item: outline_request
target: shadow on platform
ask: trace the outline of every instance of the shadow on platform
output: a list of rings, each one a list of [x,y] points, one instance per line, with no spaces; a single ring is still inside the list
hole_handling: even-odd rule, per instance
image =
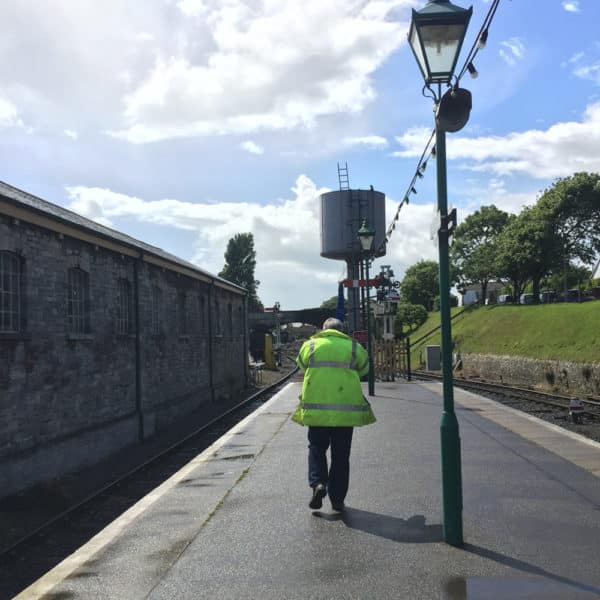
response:
[[[331,521],[342,521],[347,527],[358,530],[393,541],[407,543],[426,543],[441,542],[443,538],[442,533],[442,524],[426,525],[426,518],[422,515],[418,515],[405,519],[361,510],[355,508],[347,507],[343,513],[330,514],[318,512],[312,513],[316,517]]]

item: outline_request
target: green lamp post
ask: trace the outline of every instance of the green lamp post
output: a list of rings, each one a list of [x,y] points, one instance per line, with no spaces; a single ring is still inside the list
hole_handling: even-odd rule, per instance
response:
[[[375,235],[375,231],[369,228],[365,219],[357,233],[361,246],[364,257],[365,255],[366,275],[367,327],[367,348],[369,364],[368,379],[368,392],[369,396],[374,396],[374,374],[372,350],[371,332],[370,299],[369,268],[372,252],[372,246]]]
[[[423,93],[427,89],[432,95],[436,108],[436,155],[438,210],[440,219],[438,234],[439,242],[439,270],[442,368],[444,408],[440,425],[442,477],[444,540],[451,545],[459,546],[463,545],[461,456],[459,428],[454,408],[452,373],[449,259],[448,254],[449,224],[447,200],[446,147],[445,139],[446,131],[458,131],[466,124],[471,106],[471,97],[469,91],[450,86],[473,8],[465,9],[453,4],[448,0],[429,0],[426,6],[418,11],[413,10],[408,39],[425,82]],[[442,96],[442,84],[451,88]]]

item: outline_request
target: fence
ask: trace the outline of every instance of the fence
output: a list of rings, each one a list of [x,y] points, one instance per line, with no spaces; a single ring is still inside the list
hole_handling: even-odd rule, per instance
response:
[[[381,381],[394,381],[398,378],[404,378],[408,381],[411,381],[410,351],[410,340],[407,338],[403,340],[386,340],[374,341],[372,346],[375,377]]]

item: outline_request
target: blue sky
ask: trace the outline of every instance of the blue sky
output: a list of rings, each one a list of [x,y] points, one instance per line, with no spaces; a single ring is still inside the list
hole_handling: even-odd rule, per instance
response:
[[[406,40],[411,8],[421,8],[426,0],[158,0],[141,3],[134,0],[49,0],[24,0],[0,5],[4,32],[0,46],[0,179],[171,252],[216,273],[222,268],[227,240],[237,232],[254,232],[260,297],[268,307],[278,300],[284,309],[314,306],[335,294],[345,263],[320,258],[318,194],[338,187],[336,162],[348,162],[351,187],[374,187],[386,194],[388,224],[405,192],[433,124],[431,101],[421,96],[422,80]],[[475,58],[480,77],[461,81],[473,94],[472,116],[465,130],[448,136],[449,203],[458,208],[459,221],[486,203],[516,213],[556,179],[583,170],[600,171],[600,3],[596,0],[501,0],[485,48]],[[409,205],[404,207],[382,263],[391,264],[399,276],[419,259],[435,259],[437,251],[429,234],[435,199],[435,169],[429,167]],[[473,16],[463,51],[463,60],[490,6],[489,0],[473,0]]]

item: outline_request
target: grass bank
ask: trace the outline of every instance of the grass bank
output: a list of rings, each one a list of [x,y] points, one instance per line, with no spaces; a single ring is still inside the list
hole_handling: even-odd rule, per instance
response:
[[[452,335],[456,351],[463,353],[480,353],[529,357],[541,359],[556,359],[583,362],[600,362],[600,300],[580,304],[562,303],[542,305],[512,306],[499,305],[478,307],[466,311],[452,320]],[[412,357],[415,365],[419,365],[419,353],[424,357],[424,345],[440,344],[440,334],[439,330],[413,348]],[[410,335],[411,341],[415,341],[440,323],[439,313],[431,313],[426,323]],[[451,313],[455,315],[462,310],[454,308]]]

